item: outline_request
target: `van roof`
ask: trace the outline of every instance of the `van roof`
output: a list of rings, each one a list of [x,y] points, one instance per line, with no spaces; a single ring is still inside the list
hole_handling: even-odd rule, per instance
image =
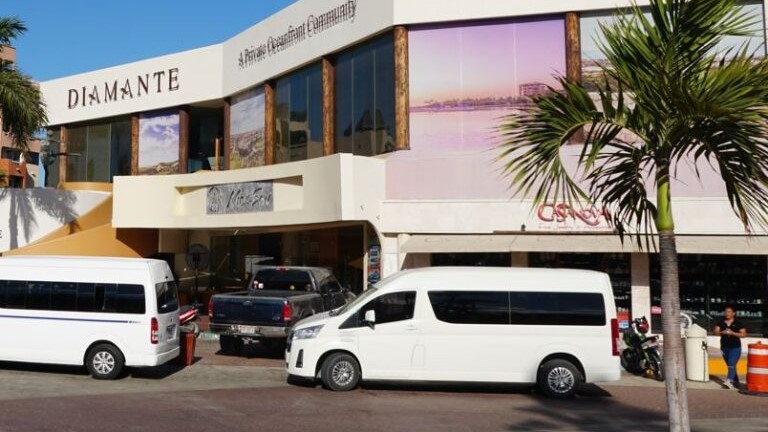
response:
[[[497,278],[534,279],[542,279],[547,278],[559,281],[580,282],[600,280],[607,280],[608,276],[606,273],[592,270],[553,268],[493,267],[426,267],[401,271],[385,279],[388,283],[396,281],[421,282],[434,281],[436,276],[456,279],[477,278],[484,278],[488,277]],[[601,289],[600,285],[594,288]]]
[[[155,259],[139,258],[107,257],[79,256],[61,256],[39,255],[13,255],[15,256],[0,257],[0,267],[37,266],[70,267],[103,267],[129,269],[140,268],[145,268],[150,263],[160,261]]]

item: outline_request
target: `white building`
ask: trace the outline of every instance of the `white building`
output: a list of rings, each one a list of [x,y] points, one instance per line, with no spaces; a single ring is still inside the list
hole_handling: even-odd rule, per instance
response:
[[[621,312],[658,317],[658,266],[654,255],[619,240],[605,222],[602,209],[569,209],[560,202],[534,207],[530,200],[513,198],[496,158],[499,138],[494,131],[505,114],[525,108],[517,96],[521,84],[535,82],[557,87],[553,72],[589,79],[600,54],[594,47],[598,21],[609,19],[613,8],[629,2],[612,0],[526,2],[503,0],[302,0],[220,44],[40,83],[59,151],[80,154],[62,158],[50,174],[70,189],[88,187],[89,182],[113,182],[113,195],[96,209],[111,209],[111,221],[82,221],[76,229],[77,243],[53,224],[41,227],[12,253],[72,253],[157,255],[169,259],[181,276],[191,275],[185,257],[190,245],[200,243],[212,251],[206,272],[216,275],[204,283],[220,289],[239,284],[249,262],[272,258],[272,262],[327,266],[356,290],[399,269],[435,265],[567,266],[601,269],[611,274]],[[674,210],[679,238],[683,308],[718,314],[724,302],[738,302],[751,333],[763,333],[768,301],[768,239],[763,232],[747,237],[725,198],[723,183],[710,171],[698,182],[689,166],[676,174]],[[566,56],[579,54],[587,69],[567,70]],[[745,10],[764,21],[763,2],[746,4]]]

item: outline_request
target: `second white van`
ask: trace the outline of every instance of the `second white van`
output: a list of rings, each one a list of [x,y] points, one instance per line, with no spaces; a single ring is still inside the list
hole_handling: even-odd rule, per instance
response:
[[[537,384],[541,392],[550,397],[563,398],[574,396],[582,382],[613,381],[620,379],[620,365],[618,347],[619,333],[612,288],[607,274],[593,271],[556,269],[434,267],[400,272],[383,280],[343,307],[299,321],[290,335],[286,351],[286,365],[289,375],[313,379],[319,378],[328,389],[340,391],[353,389],[363,380],[393,380],[528,383]]]
[[[117,258],[34,256],[0,258],[0,361],[27,362],[86,366],[93,377],[99,379],[113,379],[121,376],[126,366],[156,366],[177,357],[179,353],[179,308],[177,290],[173,276],[167,263],[162,260]]]

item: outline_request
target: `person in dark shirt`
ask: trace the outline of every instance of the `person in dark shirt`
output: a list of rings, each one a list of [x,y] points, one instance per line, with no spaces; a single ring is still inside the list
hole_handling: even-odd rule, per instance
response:
[[[737,364],[741,355],[741,338],[746,337],[746,329],[742,322],[736,318],[736,310],[734,306],[729,305],[724,308],[725,315],[724,319],[718,322],[714,330],[715,335],[721,338],[720,344],[723,357],[727,365],[728,371],[726,385],[731,388],[737,387],[739,383],[737,371]]]

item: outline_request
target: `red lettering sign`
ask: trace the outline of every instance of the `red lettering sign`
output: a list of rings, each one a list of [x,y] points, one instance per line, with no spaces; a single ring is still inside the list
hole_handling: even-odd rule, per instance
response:
[[[568,219],[578,220],[590,226],[597,226],[610,218],[610,214],[607,209],[594,207],[595,206],[585,207],[572,207],[568,204],[564,203],[556,204],[543,204],[539,205],[537,212],[538,219],[544,222],[556,222],[560,223],[564,222]]]

